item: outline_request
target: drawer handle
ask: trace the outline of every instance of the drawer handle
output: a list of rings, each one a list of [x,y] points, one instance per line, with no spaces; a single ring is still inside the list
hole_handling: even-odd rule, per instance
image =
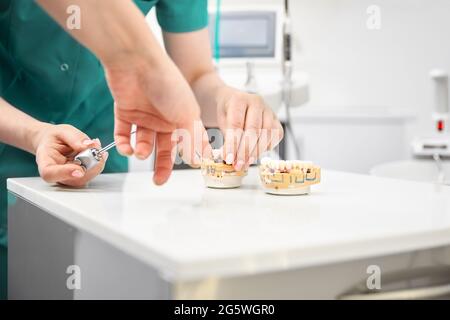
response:
[[[440,297],[450,295],[450,266],[446,265],[439,266],[432,266],[413,269],[401,270],[385,274],[382,281],[387,285],[426,278],[430,280],[434,279],[433,285],[420,287],[394,290],[384,291],[368,291],[364,280],[350,290],[343,293],[337,297],[337,299],[348,300],[367,300],[371,299],[376,300],[381,300],[400,299],[404,300],[411,299],[431,299]]]
[[[398,290],[386,292],[365,293],[359,294],[349,294],[338,297],[338,299],[345,300],[404,300],[425,299],[429,299],[438,298],[443,296],[450,295],[450,284],[444,284],[446,285],[441,285],[426,287],[419,288]]]

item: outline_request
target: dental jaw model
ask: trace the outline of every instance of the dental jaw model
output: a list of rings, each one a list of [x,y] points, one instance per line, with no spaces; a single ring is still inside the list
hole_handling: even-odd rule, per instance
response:
[[[321,175],[321,171],[320,167],[309,162],[294,160],[290,161],[276,160],[265,158],[261,160],[260,171],[260,176],[263,187],[266,193],[281,195],[300,195],[310,193],[310,186],[320,182]]]
[[[236,171],[232,165],[226,164],[222,157],[222,150],[213,150],[213,159],[203,159],[202,161],[201,170],[206,186],[210,188],[219,188],[221,189],[236,188],[241,186],[243,177],[248,173],[245,171]]]

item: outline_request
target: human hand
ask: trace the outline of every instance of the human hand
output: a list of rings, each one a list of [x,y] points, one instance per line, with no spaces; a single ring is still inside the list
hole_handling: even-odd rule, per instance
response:
[[[103,153],[102,160],[93,168],[87,171],[81,166],[73,162],[74,156],[88,148],[102,148],[98,139],[92,140],[85,134],[71,125],[56,125],[44,124],[33,139],[33,144],[40,176],[46,181],[50,183],[57,183],[74,187],[82,187],[102,172],[108,157],[108,152]]]
[[[236,170],[246,169],[259,158],[261,154],[276,147],[283,137],[284,133],[281,124],[271,109],[266,105],[261,97],[257,95],[244,92],[228,87],[224,87],[218,91],[217,115],[219,126],[224,135],[225,139],[223,151],[223,157],[227,164],[233,164]]]
[[[156,158],[155,171],[153,179],[156,184],[160,185],[166,182],[170,176],[175,158],[175,146],[179,141],[174,131],[183,129],[189,133],[189,137],[183,135],[183,144],[189,143],[191,148],[184,148],[183,159],[189,164],[197,165],[200,158],[210,156],[211,150],[205,129],[201,123],[199,107],[192,91],[180,72],[173,63],[161,60],[158,64],[150,65],[150,59],[130,55],[109,63],[105,65],[106,77],[115,102],[115,139],[118,151],[123,154],[129,156],[134,153],[139,159],[145,159],[151,154],[156,142]],[[136,145],[134,151],[130,143],[130,132],[133,124],[137,125],[136,132]],[[196,130],[200,126],[200,130]]]

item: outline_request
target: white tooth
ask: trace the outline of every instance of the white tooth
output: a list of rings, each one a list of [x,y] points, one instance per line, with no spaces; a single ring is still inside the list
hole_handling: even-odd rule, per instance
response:
[[[312,166],[312,162],[310,161],[302,161],[302,165],[306,167],[311,167]]]
[[[288,161],[291,163],[291,169],[295,169],[295,160]]]
[[[281,170],[285,170],[286,168],[286,162],[282,160],[280,160],[279,163],[279,169]]]
[[[271,160],[269,163],[269,167],[272,169],[276,169],[276,161],[275,160]]]
[[[280,168],[280,161],[275,161],[275,169],[279,170]]]
[[[268,165],[271,160],[269,157],[265,157],[260,160],[261,165],[266,166]]]
[[[292,161],[288,160],[286,162],[286,168],[287,170],[291,170],[292,168]]]
[[[218,160],[222,158],[222,150],[220,149],[213,149],[212,152],[213,158],[214,160]]]

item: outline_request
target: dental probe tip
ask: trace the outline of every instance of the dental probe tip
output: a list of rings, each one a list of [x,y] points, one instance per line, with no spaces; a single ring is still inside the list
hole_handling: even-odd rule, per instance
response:
[[[112,142],[106,146],[100,149],[99,152],[99,153],[103,153],[103,152],[107,151],[112,148],[116,145],[116,142],[114,141]],[[136,129],[129,134],[131,135],[136,133]]]

